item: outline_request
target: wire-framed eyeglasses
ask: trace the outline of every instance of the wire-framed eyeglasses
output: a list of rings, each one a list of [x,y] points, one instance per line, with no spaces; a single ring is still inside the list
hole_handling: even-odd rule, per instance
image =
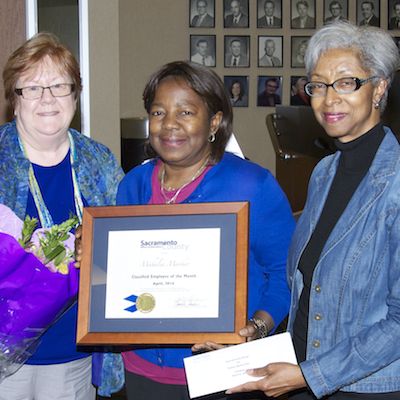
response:
[[[330,84],[322,82],[312,81],[307,83],[304,88],[307,94],[312,97],[322,97],[326,96],[328,88],[331,87],[339,94],[348,94],[358,90],[365,84],[373,79],[378,78],[375,76],[364,79],[360,79],[355,77],[349,77],[341,78],[337,80]]]
[[[49,90],[53,97],[64,97],[70,95],[75,89],[75,85],[71,83],[61,83],[53,85],[47,87],[39,86],[31,86],[20,88],[16,88],[15,91],[16,94],[23,97],[25,99],[29,100],[33,100],[38,99],[42,97],[45,89],[49,89]]]

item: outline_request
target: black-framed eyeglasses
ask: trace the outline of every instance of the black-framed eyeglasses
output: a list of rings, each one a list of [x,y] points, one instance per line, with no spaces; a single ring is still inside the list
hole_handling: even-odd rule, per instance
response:
[[[69,83],[61,83],[53,85],[47,87],[39,86],[30,86],[22,88],[16,88],[15,91],[16,94],[23,97],[25,99],[29,100],[33,100],[41,98],[45,89],[49,89],[53,97],[64,97],[70,95],[75,89],[75,84]]]
[[[348,94],[358,90],[365,84],[373,79],[378,78],[379,77],[373,76],[365,79],[361,79],[354,77],[349,77],[341,78],[329,84],[323,82],[313,81],[307,83],[304,88],[307,94],[312,97],[322,97],[326,96],[328,88],[331,87],[339,94]]]

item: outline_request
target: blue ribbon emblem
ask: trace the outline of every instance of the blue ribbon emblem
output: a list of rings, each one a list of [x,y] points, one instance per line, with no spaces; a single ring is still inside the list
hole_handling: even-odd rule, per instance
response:
[[[136,311],[137,311],[136,302],[138,296],[137,296],[133,294],[123,299],[133,303],[135,303],[134,304],[126,308],[125,307],[125,311],[127,311],[132,313]]]

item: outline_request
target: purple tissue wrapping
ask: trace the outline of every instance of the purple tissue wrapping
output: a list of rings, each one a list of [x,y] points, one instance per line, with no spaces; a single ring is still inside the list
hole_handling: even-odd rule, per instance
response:
[[[42,333],[65,307],[77,294],[79,283],[79,270],[75,268],[73,263],[69,263],[69,273],[65,275],[51,271],[45,266],[31,253],[25,251],[13,237],[4,233],[0,233],[0,333],[8,336],[11,344],[17,344],[27,338],[33,338]]]

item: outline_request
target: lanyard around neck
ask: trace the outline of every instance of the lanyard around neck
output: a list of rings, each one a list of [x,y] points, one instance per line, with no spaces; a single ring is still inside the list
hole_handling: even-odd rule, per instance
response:
[[[30,163],[28,172],[29,180],[29,187],[37,209],[41,225],[44,228],[49,228],[55,224],[45,203],[38,183],[34,173],[32,163]],[[68,134],[70,145],[70,162],[73,186],[75,207],[80,224],[82,222],[83,204],[78,182],[74,166],[74,163],[76,152],[74,141],[72,136],[69,131]],[[27,153],[25,148],[19,136],[18,135],[19,144],[21,149],[28,160]]]

